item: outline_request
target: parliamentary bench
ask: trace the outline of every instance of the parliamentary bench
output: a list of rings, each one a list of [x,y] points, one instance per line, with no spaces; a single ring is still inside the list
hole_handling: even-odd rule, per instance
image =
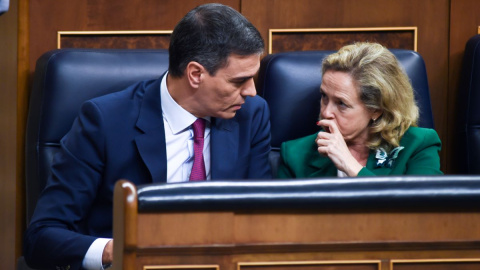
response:
[[[480,176],[398,176],[400,177],[334,178],[234,182],[212,181],[195,183],[134,185],[126,180],[119,181],[115,187],[114,210],[114,269],[216,269],[220,270],[335,269],[392,269],[480,269]]]

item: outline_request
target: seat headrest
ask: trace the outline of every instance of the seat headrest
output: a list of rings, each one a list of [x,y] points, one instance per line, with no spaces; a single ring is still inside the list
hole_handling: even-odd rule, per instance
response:
[[[57,141],[68,131],[79,111],[81,104],[86,100],[123,89],[133,83],[141,80],[159,78],[168,67],[168,50],[124,50],[102,49],[61,49],[48,52],[41,56],[37,62],[29,112],[41,113],[41,139],[48,141]]]

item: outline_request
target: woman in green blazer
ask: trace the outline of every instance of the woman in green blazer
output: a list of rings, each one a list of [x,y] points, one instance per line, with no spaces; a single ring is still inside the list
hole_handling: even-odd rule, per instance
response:
[[[329,176],[347,177],[381,175],[402,175],[441,174],[439,152],[441,148],[441,142],[435,130],[417,127],[419,111],[414,99],[413,90],[408,78],[391,52],[380,44],[372,43],[357,43],[344,47],[324,60],[322,64],[321,104],[320,119],[317,123],[321,128],[320,132],[295,140],[284,142],[281,147],[281,161],[278,173],[279,178],[303,178]]]

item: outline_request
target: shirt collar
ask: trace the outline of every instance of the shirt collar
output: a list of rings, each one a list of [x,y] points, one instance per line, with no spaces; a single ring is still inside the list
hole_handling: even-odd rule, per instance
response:
[[[168,72],[163,76],[160,86],[160,91],[162,111],[163,117],[166,121],[170,128],[173,134],[177,134],[183,131],[191,126],[197,119],[194,115],[187,111],[178,104],[171,96],[168,90],[166,80]],[[210,117],[205,117],[206,121],[210,121]]]

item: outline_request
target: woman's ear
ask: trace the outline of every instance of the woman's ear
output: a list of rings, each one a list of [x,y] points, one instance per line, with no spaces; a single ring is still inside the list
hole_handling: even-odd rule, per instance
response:
[[[203,77],[203,73],[205,72],[205,68],[200,64],[198,62],[192,61],[190,62],[189,62],[186,68],[186,73],[189,83],[192,88],[198,88],[202,81]]]
[[[378,109],[376,111],[375,109],[372,115],[372,120],[375,121],[383,114],[383,111]]]

